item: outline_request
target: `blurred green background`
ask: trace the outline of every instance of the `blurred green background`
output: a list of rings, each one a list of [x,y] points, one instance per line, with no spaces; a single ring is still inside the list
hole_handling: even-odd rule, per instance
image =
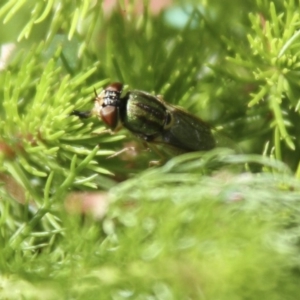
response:
[[[6,0],[0,3],[0,298],[7,299],[265,299],[297,299],[299,292],[299,175],[299,49],[299,0],[276,1],[153,1],[55,1]],[[95,117],[81,120],[69,114],[74,110],[89,110],[93,107],[94,89],[99,92],[112,81],[124,82],[126,90],[136,89],[162,95],[165,101],[180,106],[209,123],[213,129],[230,138],[242,152],[238,154],[228,149],[214,149],[206,153],[189,153],[173,157],[160,167],[148,168],[149,161],[158,158],[125,129],[114,134],[108,133],[103,123]],[[136,149],[110,159],[106,158],[129,145]]]

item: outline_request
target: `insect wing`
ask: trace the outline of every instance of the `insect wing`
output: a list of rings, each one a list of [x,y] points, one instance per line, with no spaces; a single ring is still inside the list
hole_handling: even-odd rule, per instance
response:
[[[187,151],[204,151],[212,149],[216,146],[216,142],[212,133],[210,126],[200,119],[185,111],[169,104],[165,103],[166,106],[171,116],[171,120],[170,124],[163,132],[161,138],[162,142],[180,149]]]

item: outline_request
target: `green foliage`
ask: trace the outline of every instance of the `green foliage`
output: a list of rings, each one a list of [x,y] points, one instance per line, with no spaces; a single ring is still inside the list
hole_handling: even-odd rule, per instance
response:
[[[299,175],[300,145],[297,138],[299,134],[299,1],[208,1],[177,1],[157,14],[153,13],[153,2],[144,1],[143,10],[135,1],[119,2],[110,12],[101,1],[49,1],[7,0],[0,4],[0,208],[0,282],[1,298],[10,299],[288,299],[297,299],[299,292]],[[98,92],[110,82],[122,81],[128,89],[138,89],[161,95],[168,102],[182,106],[211,123],[216,131],[229,136],[245,154],[236,154],[227,149],[215,149],[206,153],[190,153],[174,157],[161,167],[147,169],[149,161],[157,157],[124,130],[111,134],[97,117],[81,120],[71,114],[73,110],[91,110],[95,88]],[[83,203],[78,212],[72,213],[73,204],[85,194],[97,196],[97,205],[109,205],[107,211],[101,210],[97,218],[87,213]],[[128,145],[136,150],[108,158]]]

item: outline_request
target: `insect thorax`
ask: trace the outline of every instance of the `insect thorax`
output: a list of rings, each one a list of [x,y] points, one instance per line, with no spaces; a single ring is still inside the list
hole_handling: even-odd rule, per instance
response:
[[[104,92],[103,103],[103,107],[108,106],[117,106],[117,108],[120,104],[120,95],[121,93],[117,91],[105,90]]]
[[[121,117],[122,122],[125,127],[145,140],[161,134],[165,124],[167,116],[166,108],[164,106],[156,97],[144,92],[138,91],[130,91],[123,99],[122,97],[124,106],[120,109]]]

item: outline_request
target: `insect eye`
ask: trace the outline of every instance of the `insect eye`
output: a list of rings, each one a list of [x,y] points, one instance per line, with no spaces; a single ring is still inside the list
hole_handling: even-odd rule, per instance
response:
[[[101,111],[100,112],[101,119],[102,119],[104,123],[106,123],[109,127],[113,129],[117,126],[118,122],[118,110],[116,106],[113,106],[109,105],[109,106],[102,107]]]
[[[107,85],[106,90],[115,91],[121,93],[123,88],[123,84],[119,82],[113,82],[115,83],[111,83],[108,87]]]

